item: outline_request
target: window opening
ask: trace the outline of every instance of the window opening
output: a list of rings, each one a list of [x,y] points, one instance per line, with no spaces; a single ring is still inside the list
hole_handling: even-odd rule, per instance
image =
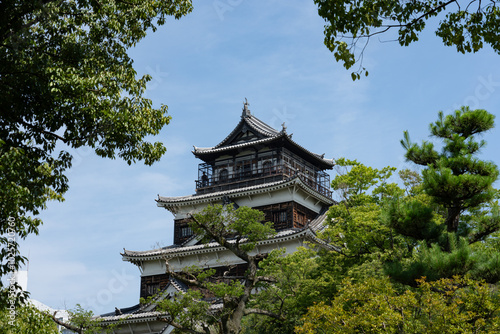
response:
[[[278,211],[273,213],[273,222],[276,223],[280,223],[287,222],[287,211],[283,210],[284,211]]]
[[[272,162],[268,160],[263,163],[263,173],[266,175],[271,174],[272,164]]]
[[[226,182],[228,179],[228,170],[226,169],[222,169],[219,173],[219,181],[224,182]]]
[[[193,235],[193,231],[192,231],[191,227],[182,227],[181,230],[181,237],[185,237]]]

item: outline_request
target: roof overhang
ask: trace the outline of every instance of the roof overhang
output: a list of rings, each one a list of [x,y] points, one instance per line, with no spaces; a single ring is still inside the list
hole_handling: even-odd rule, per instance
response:
[[[250,196],[263,193],[271,193],[285,188],[294,187],[298,187],[307,193],[307,194],[321,202],[326,206],[330,206],[334,204],[334,200],[318,192],[305,183],[299,176],[295,176],[295,177],[280,181],[242,188],[199,195],[194,195],[175,197],[167,197],[159,196],[157,200],[157,206],[162,207],[175,212],[176,208],[201,204],[208,204],[221,201],[227,197],[234,199],[239,197]]]
[[[147,261],[166,260],[166,259],[182,257],[227,251],[227,249],[216,242],[212,242],[210,243],[191,246],[177,247],[167,247],[145,251],[132,251],[124,249],[124,253],[121,253],[123,261],[127,261],[137,265],[139,265],[143,262]],[[330,245],[317,237],[315,232],[309,226],[302,229],[292,229],[281,231],[267,239],[257,242],[256,250],[261,246],[273,244],[281,244],[288,241],[296,239],[304,239],[314,243],[320,247],[331,250],[339,250],[336,246]]]
[[[292,152],[304,158],[310,162],[324,169],[332,169],[335,164],[333,159],[325,159],[323,153],[322,155],[311,152],[291,139],[291,135],[289,135],[285,132],[281,132],[276,135],[269,137],[238,144],[226,146],[216,147],[200,148],[195,146],[192,152],[196,157],[206,162],[214,161],[218,157],[223,154],[230,155],[234,155],[240,153],[242,149],[248,148],[249,149],[256,146],[268,145],[271,147],[284,147],[288,149]]]

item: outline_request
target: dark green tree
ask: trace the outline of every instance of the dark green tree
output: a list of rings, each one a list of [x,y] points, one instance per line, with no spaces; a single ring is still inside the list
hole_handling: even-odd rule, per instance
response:
[[[421,203],[408,198],[396,198],[385,207],[383,214],[384,221],[398,233],[415,239],[420,244],[413,251],[412,257],[388,263],[386,269],[392,277],[406,284],[415,285],[415,279],[424,276],[432,280],[451,277],[455,275],[469,275],[475,279],[496,283],[500,280],[500,257],[495,239],[500,229],[500,221],[497,190],[493,188],[493,184],[498,178],[498,168],[493,162],[480,160],[477,155],[486,142],[477,138],[494,126],[494,116],[483,110],[471,110],[466,106],[445,117],[440,111],[438,121],[430,125],[431,135],[442,141],[442,147],[440,153],[436,150],[433,143],[425,141],[420,145],[411,143],[407,131],[401,143],[406,150],[406,159],[425,167],[422,172],[422,190],[431,198],[431,203]],[[432,218],[437,213],[442,217],[441,221]]]
[[[149,165],[158,160],[166,150],[160,142],[150,143],[144,139],[148,136],[157,134],[170,120],[166,106],[154,108],[151,101],[143,96],[150,76],[137,77],[127,50],[145,37],[148,30],[154,30],[170,16],[179,18],[192,10],[191,0],[156,1],[152,0],[104,0],[100,1],[68,0],[6,0],[0,2],[2,17],[0,21],[0,189],[0,277],[19,268],[23,258],[18,251],[16,238],[25,238],[29,234],[37,234],[41,221],[37,216],[49,200],[62,200],[69,183],[64,173],[71,165],[71,154],[61,150],[64,146],[75,149],[84,146],[92,148],[98,156],[109,158],[121,157],[129,164],[142,160]],[[4,292],[0,296],[0,306],[5,306],[6,296]],[[9,238],[8,233],[17,234]]]
[[[497,167],[493,162],[480,160],[476,156],[486,143],[484,140],[477,140],[478,136],[493,128],[495,116],[484,110],[471,110],[467,107],[463,107],[452,114],[445,117],[441,111],[437,122],[430,124],[431,136],[436,137],[444,143],[441,152],[435,151],[433,143],[425,141],[420,145],[411,143],[408,132],[404,132],[404,138],[401,142],[406,151],[406,158],[410,161],[426,167],[422,172],[423,178],[423,189],[438,204],[448,209],[445,221],[448,232],[457,233],[459,229],[460,215],[465,211],[471,208],[476,208],[493,200],[498,193],[493,187],[493,183],[497,180],[499,172]]]
[[[494,1],[486,2],[471,0],[465,1],[451,0],[447,1],[433,0],[402,1],[393,0],[313,0],[318,6],[319,15],[326,21],[324,43],[334,55],[337,61],[341,61],[347,70],[358,62],[362,63],[363,53],[371,37],[389,33],[393,31],[398,34],[396,38],[389,37],[386,39],[396,39],[401,46],[407,46],[411,43],[418,41],[419,33],[425,29],[427,20],[440,15],[441,19],[436,29],[436,35],[441,38],[445,46],[455,46],[458,52],[464,53],[477,52],[486,44],[500,54],[500,41],[498,37],[498,32],[500,28],[500,10]],[[351,74],[354,79],[359,79],[361,74],[369,74],[361,63],[359,68]]]

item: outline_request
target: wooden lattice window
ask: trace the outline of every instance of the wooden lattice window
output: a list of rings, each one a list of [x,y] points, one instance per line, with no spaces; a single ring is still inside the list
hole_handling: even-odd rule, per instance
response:
[[[147,284],[146,286],[147,294],[150,295],[155,295],[159,290],[159,283],[154,283],[150,284]]]
[[[263,163],[263,173],[266,175],[271,174],[272,166],[272,162],[268,160]]]
[[[226,169],[222,169],[219,173],[219,181],[224,182],[226,182],[228,179],[228,170]]]
[[[287,211],[283,210],[281,211],[273,212],[273,222],[276,223],[280,223],[287,222]]]
[[[306,215],[304,213],[298,212],[296,216],[297,216],[297,223],[301,226],[305,226],[307,219],[306,220]]]
[[[187,237],[193,235],[193,231],[192,231],[191,227],[187,226],[186,227],[182,227],[181,230],[181,237]]]

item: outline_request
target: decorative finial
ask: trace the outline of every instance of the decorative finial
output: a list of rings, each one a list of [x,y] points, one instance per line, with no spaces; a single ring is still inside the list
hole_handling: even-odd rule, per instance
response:
[[[242,116],[242,117],[246,117],[251,115],[249,110],[248,107],[250,104],[248,102],[247,98],[245,98],[245,102],[242,104],[244,105],[242,111],[243,109]]]
[[[282,128],[281,132],[286,133],[286,130],[287,128],[284,121],[282,124]]]

